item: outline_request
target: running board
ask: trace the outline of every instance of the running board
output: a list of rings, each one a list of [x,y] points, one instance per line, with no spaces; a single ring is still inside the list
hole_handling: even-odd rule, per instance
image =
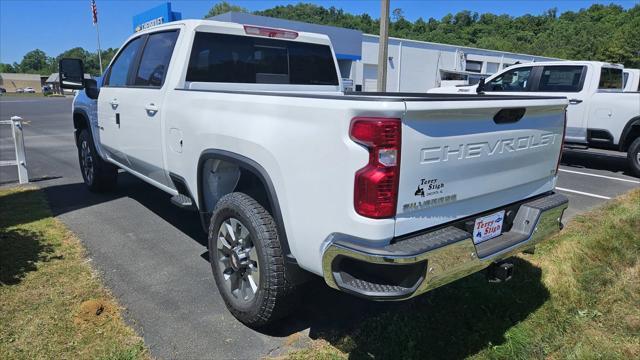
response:
[[[589,149],[589,146],[587,144],[569,143],[570,144],[565,143],[564,145],[564,149],[575,150],[585,150]]]
[[[177,194],[170,199],[171,203],[178,207],[179,207],[186,210],[195,210],[195,207],[191,198],[190,197],[183,194]]]

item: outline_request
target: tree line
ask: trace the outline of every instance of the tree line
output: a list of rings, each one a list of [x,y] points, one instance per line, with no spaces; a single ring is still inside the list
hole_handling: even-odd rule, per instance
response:
[[[48,56],[44,51],[37,49],[31,51],[24,55],[23,59],[19,63],[15,62],[12,64],[0,63],[0,73],[23,73],[47,75],[58,71],[58,63],[61,58],[78,58],[83,60],[85,68],[85,72],[94,75],[99,75],[100,69],[97,52],[90,52],[80,47],[76,47],[65,51],[55,57]],[[118,50],[117,48],[109,48],[101,51],[103,67],[106,67]]]
[[[389,36],[425,41],[482,48],[574,60],[596,60],[623,64],[631,68],[640,68],[640,3],[627,10],[616,4],[607,5],[595,4],[588,8],[577,11],[567,11],[557,15],[557,9],[550,9],[539,15],[526,15],[515,17],[504,14],[500,15],[467,11],[446,15],[440,19],[430,18],[426,20],[421,17],[414,21],[407,20],[401,8],[393,9],[391,19]],[[379,33],[379,20],[367,14],[354,15],[334,7],[326,8],[318,5],[306,3],[274,7],[266,10],[251,12],[244,8],[222,1],[215,4],[205,16],[205,18],[231,11],[247,12],[259,15],[360,30],[365,33],[375,34]],[[63,57],[81,58],[84,62],[86,72],[95,75],[99,74],[98,54],[79,47],[68,50],[52,58],[40,49],[27,52],[20,63],[6,64],[0,63],[0,72],[36,73],[46,75],[57,71],[58,60]],[[104,67],[108,64],[118,49],[110,48],[101,52]]]
[[[555,8],[547,10],[543,14],[535,15],[512,16],[466,11],[446,15],[439,20],[432,17],[426,20],[421,17],[412,22],[406,19],[402,8],[397,8],[392,11],[389,31],[390,36],[424,41],[505,51],[574,60],[593,60],[620,63],[632,68],[640,68],[640,3],[627,10],[620,6],[613,4],[608,5],[594,4],[588,8],[577,11],[568,11],[558,14]],[[354,15],[334,7],[327,8],[310,3],[300,3],[295,5],[277,6],[266,10],[253,12],[253,14],[354,29],[371,34],[379,34],[379,20],[367,14]],[[222,1],[213,6],[205,18],[230,11],[248,11],[241,7]]]

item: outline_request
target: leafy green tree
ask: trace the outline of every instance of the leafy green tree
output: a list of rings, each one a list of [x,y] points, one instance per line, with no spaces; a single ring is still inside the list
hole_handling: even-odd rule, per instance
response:
[[[25,54],[22,60],[19,65],[19,71],[25,73],[42,73],[48,71],[51,60],[47,56],[45,52],[39,49],[35,49]]]
[[[15,73],[17,72],[13,65],[6,63],[0,63],[0,73]]]
[[[245,8],[231,4],[226,1],[221,1],[213,6],[209,11],[204,17],[205,19],[211,17],[221,14],[229,12],[250,12]]]

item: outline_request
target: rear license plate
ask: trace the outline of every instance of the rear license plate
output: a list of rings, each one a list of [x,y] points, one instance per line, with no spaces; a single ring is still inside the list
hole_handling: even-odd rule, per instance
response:
[[[474,227],[473,238],[474,243],[477,244],[495,237],[501,234],[505,211],[504,210],[499,212],[482,217],[476,219]]]

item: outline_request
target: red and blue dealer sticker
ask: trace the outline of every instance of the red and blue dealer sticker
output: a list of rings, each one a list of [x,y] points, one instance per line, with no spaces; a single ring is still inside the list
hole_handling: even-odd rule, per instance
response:
[[[477,244],[485,241],[495,237],[501,234],[505,211],[504,210],[499,212],[482,217],[476,219],[474,227],[473,238],[474,243]]]

